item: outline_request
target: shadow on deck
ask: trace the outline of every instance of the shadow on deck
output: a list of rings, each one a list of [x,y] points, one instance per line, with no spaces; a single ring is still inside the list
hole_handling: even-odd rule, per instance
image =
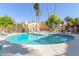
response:
[[[29,53],[29,50],[27,48],[23,48],[21,45],[17,44],[12,44],[6,41],[2,41],[3,45],[3,47],[1,51],[1,55],[6,56],[10,55],[8,56],[12,55],[10,56],[17,55],[25,55]]]

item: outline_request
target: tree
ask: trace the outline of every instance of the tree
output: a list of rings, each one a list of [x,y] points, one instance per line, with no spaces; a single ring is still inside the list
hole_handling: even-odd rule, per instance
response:
[[[47,8],[48,18],[49,16],[48,4],[47,5]]]
[[[79,23],[79,18],[75,18],[75,23]]]
[[[47,23],[45,24],[49,27],[49,31],[52,26],[50,26],[51,24],[51,22],[49,21],[44,22]]]
[[[8,28],[9,26],[9,28],[14,26],[14,22],[12,21],[11,17],[7,16],[2,16],[4,17],[0,17],[0,26],[3,26],[6,33],[6,28]]]
[[[64,20],[61,21],[62,27],[64,24]]]
[[[32,8],[32,22],[34,22],[33,15],[34,15],[33,12],[33,7]],[[34,24],[32,24],[33,28],[32,29],[34,32]],[[32,7],[33,5],[33,4],[32,2]]]
[[[60,30],[63,30],[64,26],[64,20],[61,21],[62,29]]]
[[[51,23],[56,21],[58,18],[56,15],[50,15],[48,19]]]
[[[68,16],[64,18],[66,19],[65,20],[67,23],[66,29],[68,30],[72,28],[70,28],[71,26],[71,25],[75,24],[75,19],[71,18],[73,17]]]
[[[66,23],[67,21],[67,25],[70,25],[75,23],[75,20],[69,16],[68,16],[66,17],[65,18]]]
[[[59,17],[55,22],[56,25],[60,25],[62,22],[62,21]]]
[[[57,26],[61,24],[61,19],[59,18],[55,15],[50,15],[47,21],[46,20],[46,25],[50,28],[54,27],[52,26]]]
[[[38,27],[37,26],[37,22],[39,21],[39,17],[41,14],[39,7],[39,3],[34,3],[33,7],[36,12],[36,32]]]
[[[56,12],[56,2],[54,5],[54,16]]]

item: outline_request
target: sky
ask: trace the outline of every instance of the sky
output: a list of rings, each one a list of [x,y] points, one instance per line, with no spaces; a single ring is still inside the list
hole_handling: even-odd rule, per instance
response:
[[[0,17],[3,16],[7,15],[11,17],[15,22],[22,22],[27,21],[31,22],[32,20],[32,16],[34,21],[36,19],[35,14],[35,10],[33,8],[32,3],[0,3]],[[79,17],[79,4],[75,3],[69,3],[71,4],[65,3],[57,3],[56,6],[56,15],[63,20],[65,20],[63,19],[67,16],[73,17],[74,18]],[[45,3],[40,3],[40,10],[41,12],[40,21],[44,21],[48,19],[47,6],[47,4]],[[48,3],[48,10],[50,14],[53,14],[55,6],[55,4],[53,3]]]

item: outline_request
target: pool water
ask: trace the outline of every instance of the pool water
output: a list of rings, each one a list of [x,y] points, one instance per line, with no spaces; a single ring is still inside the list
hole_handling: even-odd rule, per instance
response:
[[[67,35],[53,34],[45,35],[47,34],[35,34],[29,33],[25,33],[23,34],[18,34],[9,36],[6,38],[8,42],[18,44],[53,44],[66,43],[71,41],[75,38],[73,36]]]

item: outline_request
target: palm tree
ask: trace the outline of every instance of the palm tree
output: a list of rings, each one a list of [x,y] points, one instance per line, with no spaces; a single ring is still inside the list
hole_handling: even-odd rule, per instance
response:
[[[64,24],[64,21],[62,19],[61,23],[63,27]]]
[[[39,19],[40,13],[39,7],[39,3],[34,3],[33,7],[36,12],[36,32],[37,30],[38,24],[37,23]]]
[[[54,16],[56,13],[56,4],[55,2],[54,9]]]
[[[45,23],[46,23],[46,24],[49,28],[50,31],[51,25],[50,27],[51,23],[51,22],[47,20]]]
[[[61,21],[62,29],[60,30],[63,30],[64,26],[64,20]]]
[[[32,11],[32,22],[34,22],[33,15],[33,8]],[[34,32],[34,24],[32,24],[33,28],[32,29]],[[33,7],[33,2],[32,5]]]
[[[72,28],[70,28],[73,23],[74,25],[75,21],[75,20],[69,16],[67,16],[66,18],[65,16],[65,20],[67,23],[67,29],[70,30]]]
[[[47,8],[48,18],[49,16],[48,4],[47,5]]]
[[[71,18],[72,17],[69,16],[65,17],[65,20],[67,24],[67,27],[70,27],[70,23],[69,22]]]

